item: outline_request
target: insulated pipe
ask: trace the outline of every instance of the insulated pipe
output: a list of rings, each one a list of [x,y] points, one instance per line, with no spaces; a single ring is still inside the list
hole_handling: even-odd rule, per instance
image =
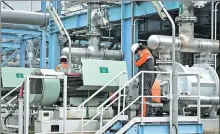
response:
[[[69,35],[74,37],[70,37],[76,40],[88,40],[88,39],[87,35],[78,35],[71,34]],[[101,37],[101,41],[109,41],[109,37],[103,36]],[[114,37],[110,37],[110,40],[111,42],[115,40]]]
[[[172,113],[171,111],[172,119],[172,129],[173,127],[172,131],[170,130],[171,133],[174,132],[174,134],[178,134],[178,92],[177,88],[178,90],[177,83],[178,83],[177,78],[178,77],[177,74],[175,59],[175,43],[176,45],[175,40],[176,42],[175,37],[175,24],[172,18],[161,2],[162,1],[158,1],[158,3],[164,12],[171,24],[172,28],[172,85],[171,94],[172,92],[171,97],[172,95],[173,99],[171,99],[170,103],[172,103]]]
[[[87,33],[87,32],[86,28],[85,30],[81,30],[75,31],[72,32],[73,35],[83,34]]]
[[[214,40],[206,39],[196,38],[192,40],[186,36],[183,36],[179,37],[175,37],[175,50],[181,52],[185,52],[198,53],[207,52],[209,49],[211,53],[219,53],[219,42],[218,40]],[[170,36],[157,35],[153,35],[149,37],[148,41],[148,45],[151,50],[159,51],[163,51],[169,48],[171,49],[172,47],[172,37]]]
[[[10,10],[2,9],[1,12],[2,12],[1,17],[3,23],[8,23],[23,24],[27,24],[34,25],[43,26],[47,25],[47,15],[44,13],[40,13],[32,12],[22,11]]]
[[[97,52],[94,52],[89,49],[83,48],[71,48],[71,52],[72,58],[76,58],[76,57],[84,59],[93,59],[110,60],[121,60],[123,59],[123,55],[121,51],[111,50],[101,50]],[[69,48],[65,47],[64,49],[63,47],[62,54],[64,55],[68,55],[69,53]]]
[[[219,103],[219,97],[215,96],[200,96],[200,100],[201,102],[200,103],[204,105],[219,105],[220,101]],[[182,98],[179,100],[190,101],[190,104],[197,104],[197,98],[193,97],[195,98],[184,98],[186,97]]]

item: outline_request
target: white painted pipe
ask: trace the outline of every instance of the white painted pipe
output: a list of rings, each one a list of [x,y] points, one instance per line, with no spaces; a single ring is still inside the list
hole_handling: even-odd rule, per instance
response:
[[[23,105],[24,101],[23,98],[19,98],[18,100],[19,104],[19,125],[18,123],[19,127],[18,130],[18,134],[23,134],[23,113],[24,109],[23,111]]]

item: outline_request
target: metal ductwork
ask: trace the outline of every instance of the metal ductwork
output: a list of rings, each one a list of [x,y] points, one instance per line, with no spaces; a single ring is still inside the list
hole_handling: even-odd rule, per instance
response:
[[[176,37],[175,43],[176,51],[180,52],[199,53],[209,52],[212,53],[219,53],[219,41],[217,40],[203,39],[198,38],[194,38],[194,24],[197,20],[197,19],[194,15],[194,7],[190,0],[185,0],[182,2],[183,8],[183,9],[178,18],[176,18],[177,23],[178,21],[179,27],[179,37]],[[153,35],[149,37],[148,41],[148,45],[151,50],[155,50],[161,52],[168,51],[166,50],[171,50],[172,44],[172,38],[171,36]]]
[[[34,25],[43,26],[47,25],[47,15],[44,13],[40,13],[32,12],[22,11],[10,10],[2,9],[1,12],[1,19],[3,23],[8,23],[23,24],[27,24]]]

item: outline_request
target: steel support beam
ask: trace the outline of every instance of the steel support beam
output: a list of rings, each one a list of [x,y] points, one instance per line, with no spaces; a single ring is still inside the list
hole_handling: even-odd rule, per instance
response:
[[[23,39],[23,37],[22,36],[14,35],[2,34],[2,36],[0,37],[7,39],[14,39],[12,40],[17,39]]]
[[[40,45],[40,68],[43,69],[41,68],[46,68],[46,32],[44,28],[40,29],[42,30],[41,40]],[[41,3],[41,12],[46,13],[46,0],[42,0]]]
[[[128,19],[124,18],[125,15],[127,11],[125,8],[125,4],[122,4],[122,20],[121,31],[122,29],[121,36],[122,44],[123,48],[122,46],[122,51],[124,55],[124,60],[125,60],[127,64],[128,75],[131,79],[132,75],[132,54],[131,50],[132,40],[132,22],[131,18]]]
[[[50,69],[55,69],[55,67],[59,64],[60,52],[60,45],[58,39],[58,34],[59,34],[58,32],[54,33],[50,32],[53,30],[53,27],[51,27],[51,24],[53,21],[51,17],[49,20],[50,31],[49,40],[49,66]],[[62,12],[61,11],[57,9],[61,7],[57,7],[60,5],[60,1],[53,1],[51,2],[54,7],[57,12],[58,10],[58,14]],[[57,28],[56,25],[55,27]]]
[[[17,29],[3,28],[1,31],[2,34],[5,34],[3,33],[7,34],[11,34],[26,35],[35,35],[40,36],[41,35],[41,31],[31,30]]]
[[[58,60],[60,56],[60,46],[58,42],[58,33],[52,33],[51,35],[50,33],[49,42],[49,68],[51,69],[55,69],[55,67],[59,64],[59,60]]]
[[[41,12],[46,13],[46,0],[42,0],[41,3]]]
[[[44,30],[42,30],[42,34],[40,46],[40,68],[46,68],[46,34]]]
[[[78,15],[69,16],[61,18],[61,19],[63,22],[65,28],[68,29],[78,28],[87,26],[87,12],[82,12],[84,13],[76,14]],[[156,11],[153,6],[151,2],[141,2],[138,4],[134,4],[134,16],[137,17],[139,16],[152,14],[156,13]],[[109,15],[109,19],[112,23],[112,21],[117,21],[121,20],[121,6],[117,6],[113,7],[107,7],[107,8]],[[125,4],[124,2],[124,11],[125,11],[124,15],[124,19],[127,19],[132,17],[132,12],[131,14],[132,9],[131,9],[132,7],[130,2],[126,2]],[[171,1],[164,1],[163,3],[168,10],[173,10],[179,8],[179,2],[177,1],[169,2]],[[51,24],[52,31],[50,32],[58,32],[58,30],[54,24],[55,23]]]
[[[139,21],[135,21],[134,19],[133,25],[134,24],[133,28],[134,26],[134,31],[133,40],[134,38],[133,42],[134,41],[133,43],[138,43],[138,30],[139,32],[138,27]],[[134,75],[138,72],[138,69],[136,65],[135,64],[137,57],[135,54],[133,58],[134,58],[132,65],[133,63]],[[143,43],[143,45],[144,45],[144,44]]]
[[[1,45],[2,48],[20,48],[20,44],[19,43],[7,42],[2,42]]]
[[[20,44],[20,67],[25,67],[25,43],[23,39],[22,44]]]

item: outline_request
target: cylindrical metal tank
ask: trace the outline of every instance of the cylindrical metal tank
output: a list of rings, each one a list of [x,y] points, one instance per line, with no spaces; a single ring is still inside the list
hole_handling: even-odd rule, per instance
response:
[[[195,74],[199,74],[200,76],[200,91],[201,101],[201,105],[207,105],[210,101],[209,105],[216,104],[216,97],[218,100],[219,92],[219,78],[215,70],[210,66],[206,64],[197,64],[191,67],[185,66],[185,68],[182,64],[176,63],[176,68],[177,66],[178,73]],[[178,79],[178,91],[180,96],[198,96],[197,83],[197,77],[195,76],[179,76]],[[160,81],[161,85],[162,95],[167,95],[169,92],[169,76],[167,75],[157,75],[156,79]],[[180,98],[180,107],[185,107],[188,105],[192,105],[196,104],[196,103],[195,99],[191,99],[187,98],[186,99]],[[172,70],[172,66],[170,65],[160,65],[159,68],[162,71],[168,71]],[[207,108],[201,108],[201,113],[205,113],[209,111],[210,107],[205,107]],[[175,90],[177,89],[172,89]],[[214,100],[211,99],[213,98]]]

